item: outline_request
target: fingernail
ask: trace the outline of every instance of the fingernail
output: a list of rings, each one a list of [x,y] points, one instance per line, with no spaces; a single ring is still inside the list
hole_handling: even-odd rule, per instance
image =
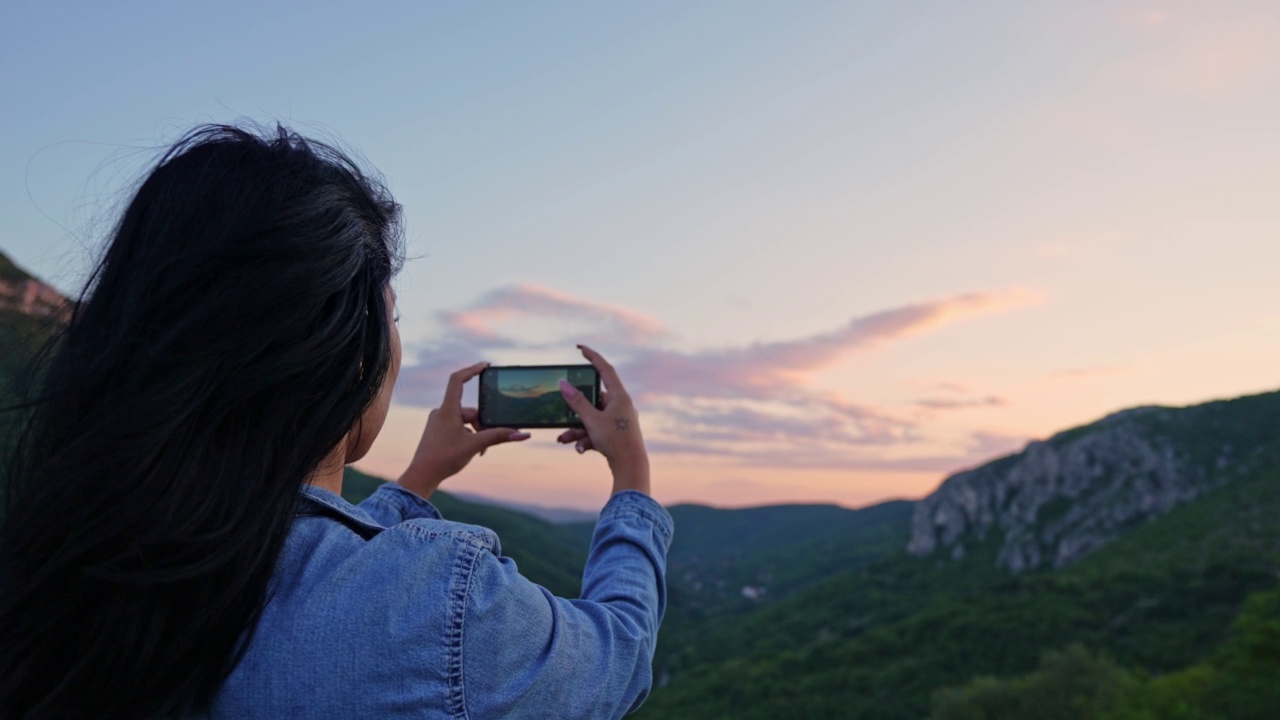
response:
[[[559,381],[559,386],[563,394],[566,399],[574,399],[580,392],[566,380],[561,378]]]
[[[576,451],[580,454],[584,453],[586,449],[584,444],[582,442],[578,442],[575,447]]]
[[[521,440],[527,439],[532,436],[526,432],[513,432],[508,435],[508,440],[516,441]]]

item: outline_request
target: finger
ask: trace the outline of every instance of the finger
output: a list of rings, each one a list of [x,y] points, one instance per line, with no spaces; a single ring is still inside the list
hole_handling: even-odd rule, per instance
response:
[[[569,406],[579,417],[584,419],[591,414],[600,412],[583,393],[569,383],[564,379],[560,379],[559,385],[563,398]]]
[[[464,384],[484,370],[488,366],[488,362],[480,362],[466,368],[461,369],[451,374],[448,381],[442,406],[455,412],[461,412],[461,399]]]
[[[607,391],[602,389],[599,393],[599,407],[602,408],[607,407],[610,397]]]
[[[460,413],[462,421],[475,432],[479,432],[486,429],[479,421],[478,409],[470,407],[462,407]]]
[[[486,449],[492,446],[508,442],[516,442],[526,440],[531,437],[530,433],[517,431],[511,428],[491,428],[476,433],[471,436],[471,441],[479,446],[481,454]]]
[[[578,453],[582,454],[594,448],[593,444],[590,438],[586,437],[575,443],[575,448]]]
[[[566,444],[575,443],[579,440],[589,435],[585,429],[575,428],[565,431],[559,435],[557,439],[559,443]]]
[[[583,355],[599,372],[606,385],[614,394],[619,395],[625,394],[625,389],[616,371],[610,363],[596,351],[585,345],[577,345]]]

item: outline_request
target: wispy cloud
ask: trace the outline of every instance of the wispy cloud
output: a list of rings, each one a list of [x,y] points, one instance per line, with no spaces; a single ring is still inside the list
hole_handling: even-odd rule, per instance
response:
[[[899,453],[893,455],[852,453],[838,446],[794,441],[786,445],[761,448],[741,448],[687,439],[663,439],[648,443],[650,451],[680,455],[723,458],[727,463],[734,466],[837,470],[950,473],[976,466],[998,456],[1018,451],[1026,445],[1028,438],[981,432],[976,432],[955,452],[948,453],[928,452],[911,454]]]
[[[910,442],[916,438],[916,427],[913,423],[870,408],[824,404],[820,401],[804,404],[798,399],[792,403],[774,403],[766,406],[737,402],[702,402],[685,404],[665,403],[661,405],[665,418],[678,426],[681,439],[722,445],[759,444],[772,442],[835,443],[854,445],[891,445]]]
[[[775,399],[805,385],[810,374],[830,366],[850,354],[885,345],[893,341],[937,329],[965,318],[1028,306],[1042,300],[1039,294],[1022,288],[997,292],[968,294],[886,310],[855,318],[837,330],[794,340],[755,344],[744,347],[683,352],[658,348],[639,347],[627,366],[627,376],[649,392],[661,395],[707,396],[745,399]]]
[[[535,318],[566,320],[589,327],[597,342],[627,346],[639,346],[661,340],[665,333],[660,322],[653,318],[630,310],[591,302],[569,296],[554,290],[534,285],[517,285],[492,290],[466,309],[441,313],[440,320],[460,341],[479,347],[495,348],[512,346],[515,342],[510,335],[520,321]]]
[[[988,396],[979,398],[927,398],[916,401],[915,405],[928,410],[954,410],[985,407],[1003,407],[1009,404],[1007,400],[996,396]]]
[[[970,458],[970,453],[944,456],[881,458],[889,448],[918,446],[922,440],[918,409],[940,410],[1004,404],[1002,398],[930,398],[914,404],[917,412],[904,414],[852,401],[812,383],[813,374],[852,357],[912,336],[938,330],[968,318],[1025,307],[1041,301],[1037,293],[1021,289],[965,294],[892,308],[854,317],[834,330],[797,338],[730,347],[689,350],[672,348],[674,340],[659,320],[629,309],[597,303],[538,286],[524,285],[494,289],[464,308],[442,312],[438,317],[442,332],[402,368],[396,395],[397,404],[426,407],[435,405],[448,373],[495,352],[534,352],[579,342],[594,344],[613,358],[630,391],[643,403],[651,451],[732,457],[738,461],[780,467],[844,467],[933,470],[953,468]]]
[[[431,342],[414,349],[415,360],[402,368],[395,395],[396,403],[409,406],[430,407],[437,403],[449,373],[501,350],[526,351],[565,347],[581,341],[602,348],[630,349],[664,341],[667,333],[656,319],[628,309],[588,301],[537,285],[515,285],[491,290],[463,309],[442,311],[437,318],[442,329]]]

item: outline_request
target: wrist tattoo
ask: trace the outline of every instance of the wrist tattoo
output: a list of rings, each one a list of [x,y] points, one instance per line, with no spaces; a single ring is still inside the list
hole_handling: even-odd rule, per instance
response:
[[[620,431],[629,429],[629,421],[623,418],[615,419],[615,428]]]

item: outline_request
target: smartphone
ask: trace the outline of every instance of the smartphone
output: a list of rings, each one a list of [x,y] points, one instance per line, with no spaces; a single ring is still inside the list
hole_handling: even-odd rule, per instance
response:
[[[479,380],[478,421],[483,427],[538,428],[565,428],[582,427],[581,419],[570,408],[563,398],[559,385],[560,380],[565,380],[586,396],[594,406],[599,407],[600,377],[593,365],[578,365],[510,366],[491,366],[482,371]]]

